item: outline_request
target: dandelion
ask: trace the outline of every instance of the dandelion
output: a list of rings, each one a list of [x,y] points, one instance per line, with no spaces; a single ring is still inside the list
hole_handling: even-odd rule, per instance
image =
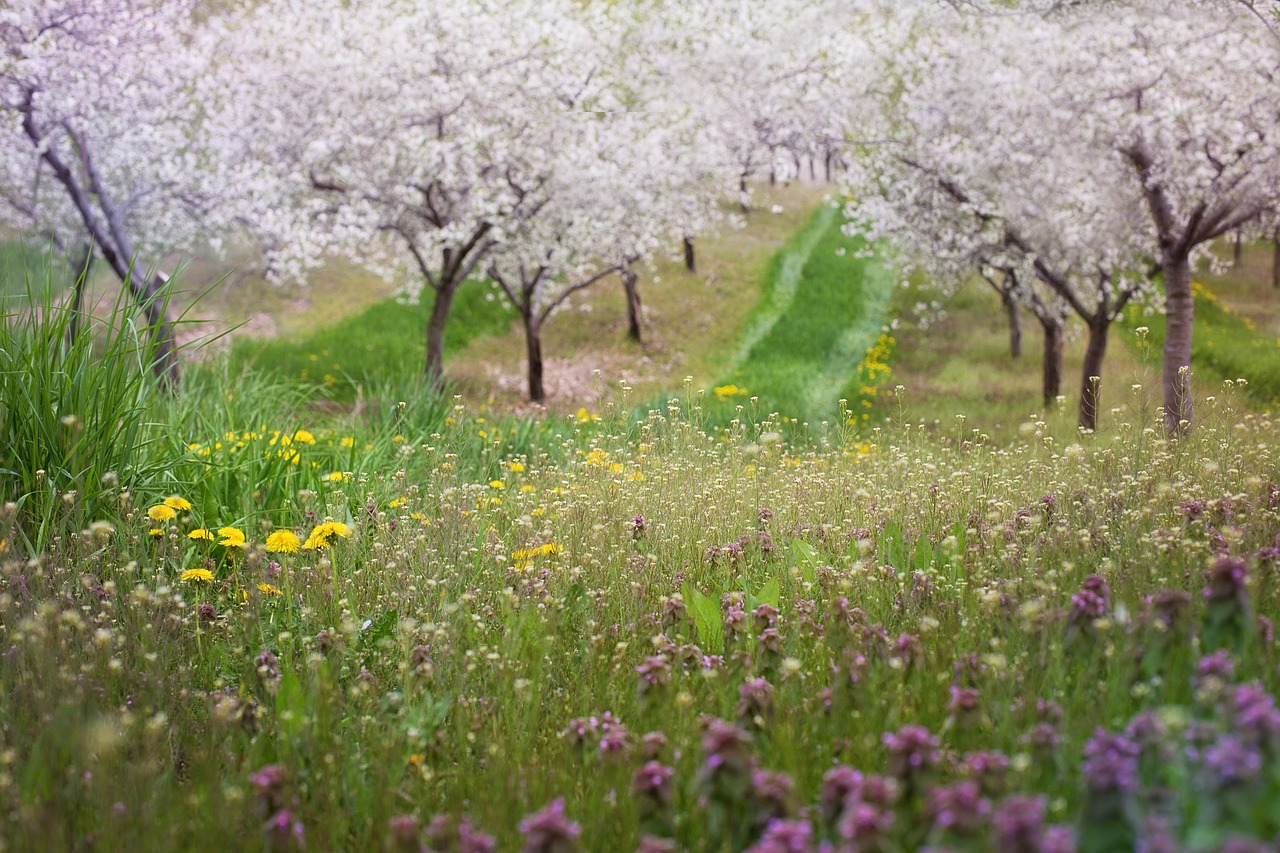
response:
[[[293,436],[293,442],[314,445],[316,441],[312,433],[304,429],[298,429]]]
[[[268,536],[266,542],[266,550],[273,553],[295,553],[299,550],[301,543],[298,537],[290,530],[278,530]]]
[[[506,484],[501,480],[496,479],[489,482],[489,487],[495,489],[501,490],[506,488]]]
[[[318,550],[331,546],[334,537],[350,538],[352,534],[350,527],[344,523],[330,520],[315,527],[301,547],[311,550]]]
[[[214,577],[213,573],[207,569],[203,568],[193,568],[185,570],[179,577],[179,580],[185,582],[208,583],[213,581]]]
[[[154,538],[159,538],[165,536],[165,530],[161,528],[150,528],[148,531],[148,535]]]
[[[210,530],[203,528],[198,528],[191,531],[188,535],[188,539],[199,541],[214,541],[215,537]]]
[[[177,514],[174,508],[165,503],[161,503],[148,508],[147,513],[148,518],[156,522],[164,522],[174,520]]]
[[[257,583],[257,589],[265,595],[272,596],[281,596],[282,594],[281,590],[273,584],[265,583]]]
[[[221,538],[218,544],[230,548],[243,548],[246,544],[246,538],[244,533],[239,529],[232,527],[223,527],[218,529],[217,536]]]
[[[166,506],[176,511],[187,511],[191,510],[192,506],[187,500],[177,495],[171,495],[162,502],[164,506]]]

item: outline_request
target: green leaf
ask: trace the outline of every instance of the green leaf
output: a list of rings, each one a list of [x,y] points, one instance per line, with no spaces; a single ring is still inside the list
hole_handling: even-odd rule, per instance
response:
[[[687,580],[682,586],[682,594],[687,607],[693,615],[699,638],[704,650],[714,654],[720,654],[723,650],[723,625],[719,603],[715,600],[701,593]]]
[[[791,542],[789,549],[792,562],[800,571],[802,578],[807,582],[816,582],[816,572],[819,565],[819,560],[815,549],[805,541],[796,539]]]
[[[776,610],[779,610],[780,594],[780,587],[777,577],[770,579],[761,589],[757,596],[759,604],[768,604]]]
[[[291,670],[286,670],[282,675],[276,694],[276,715],[281,733],[290,739],[301,733],[305,720],[305,698],[301,684],[297,676]]]

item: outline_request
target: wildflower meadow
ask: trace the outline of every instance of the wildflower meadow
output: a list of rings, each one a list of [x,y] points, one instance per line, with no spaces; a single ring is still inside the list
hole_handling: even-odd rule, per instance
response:
[[[0,0],[0,852],[528,853],[1280,853],[1280,0]]]

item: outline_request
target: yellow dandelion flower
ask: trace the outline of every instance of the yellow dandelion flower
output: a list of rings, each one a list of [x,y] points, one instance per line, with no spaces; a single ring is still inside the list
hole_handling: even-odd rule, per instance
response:
[[[188,534],[188,538],[193,540],[214,541],[215,538],[212,532],[204,528],[199,528],[194,530],[193,530]]]
[[[518,461],[513,461],[508,464],[508,469],[515,473],[523,473],[526,469],[524,464]]]
[[[163,503],[149,507],[147,511],[148,518],[156,522],[161,522],[173,520],[176,516],[176,512],[172,507]]]
[[[294,442],[314,445],[316,441],[312,433],[304,429],[300,429],[295,432],[293,439]]]
[[[343,448],[353,448],[355,443],[354,437],[346,436],[340,439],[339,446]]]
[[[265,583],[257,583],[257,589],[265,595],[274,596],[278,596],[282,595],[281,590],[273,584]]]
[[[328,547],[335,536],[343,538],[351,538],[352,530],[344,523],[330,520],[316,526],[309,535],[302,547],[313,550]]]
[[[266,550],[273,553],[296,553],[300,547],[300,539],[290,530],[279,530],[272,533],[266,538]]]
[[[505,483],[501,480],[496,480],[496,479],[489,482],[489,487],[495,489],[505,489],[506,487]]]
[[[325,479],[329,482],[340,482],[345,479],[345,475],[341,472],[336,471],[327,475]]]
[[[148,530],[148,535],[155,538],[163,537],[165,534],[165,530],[161,528],[152,528]]]
[[[214,577],[213,573],[207,569],[201,568],[192,568],[181,573],[179,580],[186,582],[208,583],[213,581]]]
[[[407,499],[403,497],[398,497],[389,501],[388,507],[392,509],[399,508],[407,503]]]
[[[221,539],[218,544],[228,547],[244,547],[246,543],[246,538],[244,533],[238,529],[233,527],[223,527],[218,529],[217,534]]]
[[[171,495],[163,501],[164,505],[176,511],[188,511],[193,507],[186,499],[176,495]]]

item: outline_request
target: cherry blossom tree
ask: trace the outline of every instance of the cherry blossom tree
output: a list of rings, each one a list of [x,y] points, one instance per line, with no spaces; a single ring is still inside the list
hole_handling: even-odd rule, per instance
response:
[[[1158,282],[1168,320],[1164,364],[1165,425],[1171,434],[1186,430],[1191,418],[1188,376],[1193,309],[1189,273],[1208,241],[1258,220],[1275,205],[1278,159],[1273,136],[1277,107],[1275,42],[1247,11],[1226,2],[1168,3],[1158,0],[1054,6],[1050,9],[982,15],[952,13],[948,22],[926,29],[895,62],[900,89],[884,101],[883,144],[870,146],[872,164],[861,183],[884,201],[876,218],[886,226],[952,209],[929,206],[945,195],[960,215],[943,223],[962,257],[997,249],[1033,273],[1085,321],[1089,332],[1080,408],[1081,425],[1096,424],[1096,389],[1109,325],[1132,299],[1149,299]]]
[[[215,237],[224,225],[229,189],[233,187],[203,144],[204,114],[192,88],[205,67],[208,44],[193,27],[193,5],[186,0],[8,0],[0,11],[0,221],[7,227],[50,240],[61,251],[83,257],[83,269],[99,254],[142,308],[156,337],[155,373],[170,384],[178,379],[173,322],[167,311],[164,273],[148,273],[144,259]]]
[[[527,215],[524,206],[535,203],[526,134],[542,116],[575,99],[588,74],[564,75],[561,70],[577,49],[589,56],[591,44],[574,41],[570,4],[532,0],[505,0],[483,4],[451,0],[425,4],[402,0],[326,0],[300,5],[283,0],[262,5],[226,28],[227,64],[259,69],[226,103],[240,114],[241,140],[253,149],[258,183],[257,204],[248,214],[257,233],[269,242],[268,256],[278,276],[299,276],[331,255],[346,255],[388,276],[407,277],[412,295],[425,291],[433,298],[426,328],[426,375],[435,383],[442,381],[444,330],[459,287],[479,269],[492,248],[502,240],[504,224]]]

